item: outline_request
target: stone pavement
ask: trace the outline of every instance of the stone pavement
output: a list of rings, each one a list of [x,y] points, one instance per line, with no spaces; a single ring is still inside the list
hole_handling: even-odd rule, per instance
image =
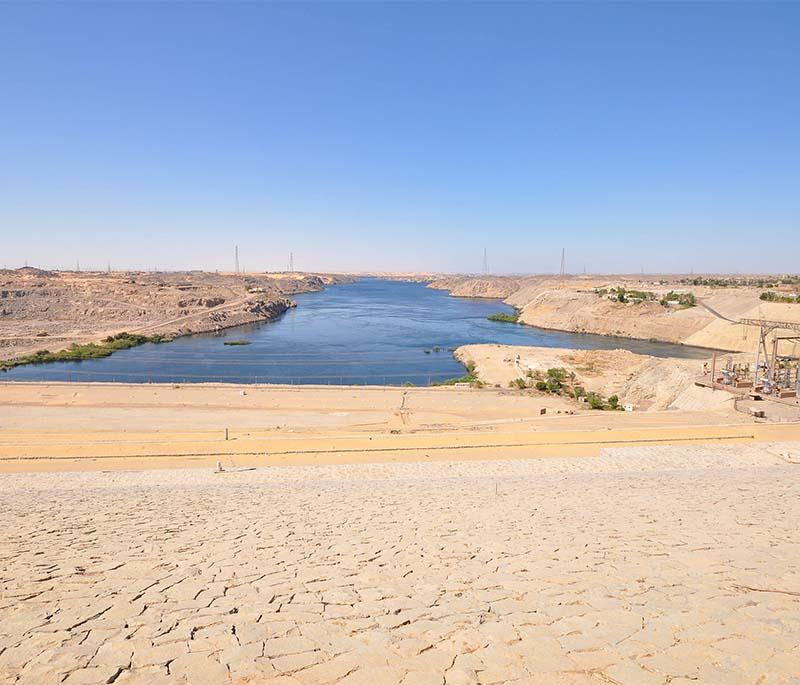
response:
[[[632,448],[606,451],[601,458],[274,468],[216,474],[206,470],[6,475],[0,481],[0,683],[77,684],[242,683],[380,685],[384,683],[699,684],[800,684],[800,464],[794,445]]]

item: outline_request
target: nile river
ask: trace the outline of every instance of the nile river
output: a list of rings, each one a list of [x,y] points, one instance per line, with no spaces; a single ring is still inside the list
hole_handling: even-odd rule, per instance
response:
[[[54,380],[142,382],[210,382],[324,384],[412,384],[421,385],[462,375],[465,369],[452,357],[452,349],[468,343],[494,343],[586,349],[622,348],[651,355],[696,358],[708,357],[708,351],[683,346],[585,334],[560,332],[486,320],[490,314],[500,311],[511,313],[513,309],[496,300],[455,298],[421,284],[369,279],[350,284],[333,286],[321,292],[295,296],[297,306],[275,321],[229,329],[220,333],[187,336],[162,345],[149,344],[116,353],[103,359],[19,367],[0,376],[0,380]],[[225,346],[224,341],[250,341],[248,346]]]

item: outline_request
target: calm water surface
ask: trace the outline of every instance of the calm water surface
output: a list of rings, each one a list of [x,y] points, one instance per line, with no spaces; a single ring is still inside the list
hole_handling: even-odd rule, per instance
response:
[[[649,355],[707,359],[709,351],[689,347],[592,335],[559,332],[486,320],[488,315],[500,311],[511,313],[513,309],[496,300],[482,300],[451,297],[444,291],[430,289],[421,284],[364,279],[356,283],[331,287],[322,292],[295,296],[298,305],[276,321],[231,329],[215,334],[192,335],[161,345],[149,344],[116,353],[104,359],[20,367],[0,376],[1,380],[49,380],[155,382],[210,382],[324,384],[401,384],[408,381],[418,386],[464,374],[464,368],[452,358],[452,349],[467,343],[494,343],[587,349],[622,348]],[[225,340],[248,340],[248,346],[224,346]]]

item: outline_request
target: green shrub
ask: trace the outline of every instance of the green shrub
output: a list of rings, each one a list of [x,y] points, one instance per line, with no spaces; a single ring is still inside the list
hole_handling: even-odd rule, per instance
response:
[[[671,291],[661,298],[660,303],[663,306],[668,306],[670,302],[678,302],[679,307],[683,309],[696,306],[696,296],[692,293],[679,293]]]
[[[475,363],[471,361],[466,363],[465,367],[466,367],[467,372],[464,376],[438,381],[433,381],[431,384],[435,386],[452,385],[459,383],[467,383],[474,384],[478,382],[479,380],[475,371]]]
[[[598,394],[591,392],[593,393],[589,393],[587,397],[590,408],[594,410],[600,410],[604,409],[605,404],[602,398]]]
[[[148,336],[124,332],[113,336],[109,336],[100,343],[72,344],[69,348],[54,353],[47,350],[41,350],[31,354],[0,363],[0,370],[7,370],[15,367],[29,364],[50,363],[66,361],[78,361],[108,357],[116,351],[127,349],[146,343],[159,343],[168,342],[170,339],[163,335]]]
[[[772,291],[768,291],[761,293],[760,298],[763,301],[786,303],[800,303],[800,295],[795,296],[791,295],[785,295]]]
[[[488,320],[497,322],[512,323],[519,323],[519,317],[521,313],[518,309],[513,314],[509,314],[501,312],[495,313],[489,316]]]

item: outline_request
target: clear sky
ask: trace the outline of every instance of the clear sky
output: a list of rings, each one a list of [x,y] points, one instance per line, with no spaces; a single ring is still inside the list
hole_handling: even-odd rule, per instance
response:
[[[246,269],[283,269],[292,250],[297,269],[480,271],[484,246],[493,272],[557,272],[563,246],[569,271],[800,271],[800,2],[541,3],[315,3],[0,2],[0,265],[106,267],[233,269],[234,243]]]

